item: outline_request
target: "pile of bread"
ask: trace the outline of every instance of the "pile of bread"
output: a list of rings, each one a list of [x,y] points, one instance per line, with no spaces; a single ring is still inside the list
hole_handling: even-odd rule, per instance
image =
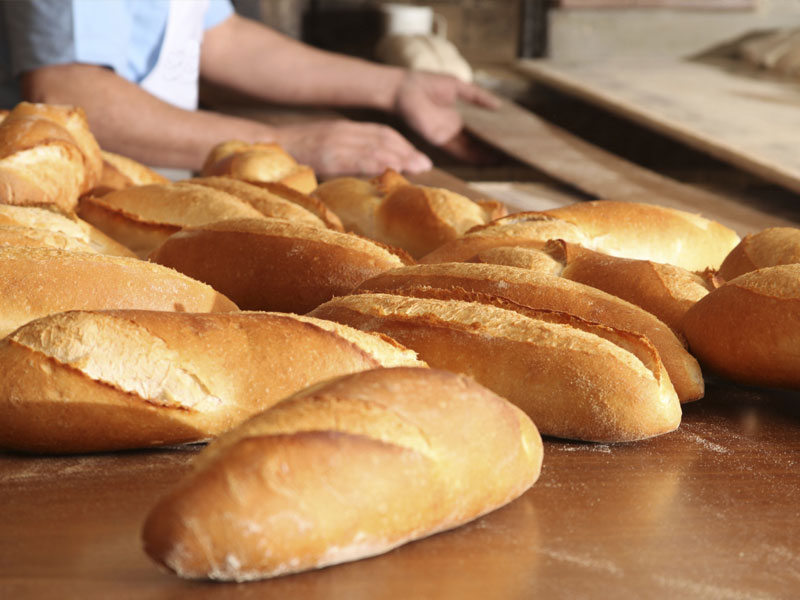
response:
[[[276,145],[224,142],[211,152],[200,177],[172,183],[138,162],[100,150],[80,109],[22,103],[0,122],[0,336],[0,448],[49,454],[155,447],[213,440],[197,458],[195,471],[153,509],[143,529],[146,551],[180,576],[241,581],[290,573],[378,554],[410,540],[461,524],[515,499],[535,482],[542,466],[542,435],[597,442],[628,442],[667,433],[679,427],[682,403],[700,399],[705,391],[701,366],[739,383],[800,387],[797,339],[800,316],[800,230],[781,228],[745,237],[699,216],[652,205],[604,201],[579,203],[551,211],[508,215],[499,202],[475,202],[448,190],[415,185],[391,171],[370,181],[343,177],[323,183]]]

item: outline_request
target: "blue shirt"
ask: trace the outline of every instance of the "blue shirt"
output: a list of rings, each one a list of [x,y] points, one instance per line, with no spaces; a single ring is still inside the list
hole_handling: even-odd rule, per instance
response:
[[[138,83],[146,77],[157,61],[166,25],[170,0],[22,0],[18,1],[0,1],[0,108],[11,108],[21,100],[18,77],[22,73],[42,66],[78,62],[108,67],[127,80]],[[210,0],[204,19],[204,27],[208,30],[226,19],[234,12],[230,0]]]

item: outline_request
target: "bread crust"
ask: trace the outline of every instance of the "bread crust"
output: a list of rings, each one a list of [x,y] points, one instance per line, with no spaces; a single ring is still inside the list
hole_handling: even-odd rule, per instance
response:
[[[563,266],[560,276],[593,287],[623,299],[651,313],[677,333],[681,334],[681,322],[687,310],[713,289],[710,283],[699,275],[677,266],[645,260],[621,258],[603,254],[558,240],[547,243],[545,250],[553,257],[561,261]]]
[[[682,325],[692,351],[704,367],[735,382],[772,387],[800,388],[800,327],[800,263],[762,268],[739,276],[711,292],[688,311]]]
[[[215,176],[199,177],[187,180],[188,183],[206,186],[226,192],[248,203],[266,217],[281,218],[293,222],[322,227],[328,226],[319,217],[299,204],[288,200],[271,192],[267,189],[245,181],[229,177]]]
[[[248,143],[237,140],[230,140],[220,143],[211,149],[201,170],[203,176],[221,175],[251,181],[279,182],[302,193],[311,193],[317,186],[316,174],[309,166],[299,164],[277,143]]]
[[[226,295],[244,309],[269,310],[304,313],[334,296],[348,293],[364,280],[388,269],[404,265],[404,258],[369,240],[350,234],[273,219],[259,221],[251,220],[228,221],[185,229],[169,238],[150,258],[154,262],[171,267],[208,284]]]
[[[577,203],[549,211],[518,213],[494,220],[485,226],[473,229],[461,238],[450,242],[420,259],[424,263],[463,261],[488,248],[500,246],[523,246],[540,248],[550,239],[560,239],[610,255],[676,265],[691,271],[701,271],[707,268],[718,268],[724,258],[739,241],[738,235],[723,225],[688,212],[642,203],[602,200]]]
[[[404,288],[427,287],[443,289],[457,288],[505,299],[526,307],[562,311],[592,322],[643,335],[649,339],[657,350],[682,403],[702,398],[704,391],[704,382],[698,363],[685,348],[684,343],[669,327],[653,315],[637,306],[600,290],[556,276],[513,267],[485,264],[457,263],[415,265],[385,272],[362,283],[358,289],[364,291],[405,294]]]
[[[0,225],[11,227],[27,228],[64,235],[77,241],[88,245],[92,251],[117,256],[135,257],[134,252],[112,239],[88,223],[78,218],[74,215],[66,215],[41,208],[26,206],[22,207],[0,204]]]
[[[0,409],[4,426],[0,432],[0,447],[27,452],[64,453],[103,451],[169,445],[204,440],[215,436],[299,389],[331,377],[380,366],[423,365],[414,353],[388,340],[309,318],[273,313],[188,314],[157,311],[76,311],[52,315],[27,324],[0,342],[0,364],[6,376],[0,384]]]
[[[415,258],[419,258],[445,243],[458,238],[468,230],[507,213],[503,204],[494,202],[478,203],[449,190],[427,186],[414,185],[393,170],[387,170],[384,174],[369,181],[348,177],[337,178],[323,182],[313,193],[339,215],[346,230],[405,250]]]
[[[724,280],[729,281],[741,275],[764,267],[800,263],[800,229],[785,227],[775,227],[766,229],[754,234],[746,235],[741,241],[726,257],[719,269],[719,274]]]
[[[93,310],[122,308],[198,312],[228,312],[238,309],[233,302],[208,286],[171,269],[132,258],[73,252],[46,248],[23,248],[7,247],[0,249],[0,297],[4,298],[0,311],[0,337],[5,335],[27,322],[49,314],[70,310]]]
[[[82,218],[121,243],[135,251],[141,257],[145,257],[159,246],[171,235],[183,227],[204,224],[229,219],[267,219],[258,210],[246,202],[224,191],[185,182],[130,187],[106,194],[101,197],[86,196],[80,199],[78,213]]]
[[[65,213],[73,212],[79,196],[89,190],[98,181],[102,167],[99,146],[90,131],[83,110],[79,108],[21,102],[0,123],[0,202],[13,205],[46,207]]]
[[[536,319],[510,310],[476,302],[414,298],[385,294],[361,294],[333,299],[311,312],[312,316],[329,319],[369,331],[379,331],[415,350],[430,366],[468,375],[513,403],[531,417],[543,434],[579,440],[610,442],[632,441],[662,434],[678,428],[681,412],[679,400],[657,357],[647,365],[627,350],[608,339],[567,324]]]
[[[381,553],[401,544],[467,522],[514,499],[536,481],[542,464],[542,443],[536,428],[520,411],[468,378],[440,371],[400,368],[362,372],[302,391],[211,444],[198,458],[196,470],[152,509],[143,528],[144,548],[150,556],[183,577],[243,581],[318,568]]]

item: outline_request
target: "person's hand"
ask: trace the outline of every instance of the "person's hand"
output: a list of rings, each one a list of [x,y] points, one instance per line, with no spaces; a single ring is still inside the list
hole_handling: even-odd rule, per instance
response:
[[[373,123],[362,123],[343,120],[319,121],[276,127],[276,141],[300,163],[311,166],[319,176],[364,175],[378,175],[388,168],[401,172],[416,173],[428,170],[433,166],[430,159],[418,151],[401,135],[391,127]]]
[[[396,91],[394,109],[416,132],[433,145],[447,147],[448,143],[460,134],[463,122],[455,106],[458,99],[489,108],[498,108],[499,100],[488,92],[476,86],[465,83],[451,76],[421,71],[407,71]]]

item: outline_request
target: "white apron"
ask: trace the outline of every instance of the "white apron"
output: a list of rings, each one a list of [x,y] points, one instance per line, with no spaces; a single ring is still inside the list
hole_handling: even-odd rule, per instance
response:
[[[156,64],[150,72],[139,84],[145,90],[164,101],[187,110],[196,110],[198,103],[198,89],[200,50],[204,29],[204,17],[208,4],[208,0],[170,0],[169,11],[163,41]]]

